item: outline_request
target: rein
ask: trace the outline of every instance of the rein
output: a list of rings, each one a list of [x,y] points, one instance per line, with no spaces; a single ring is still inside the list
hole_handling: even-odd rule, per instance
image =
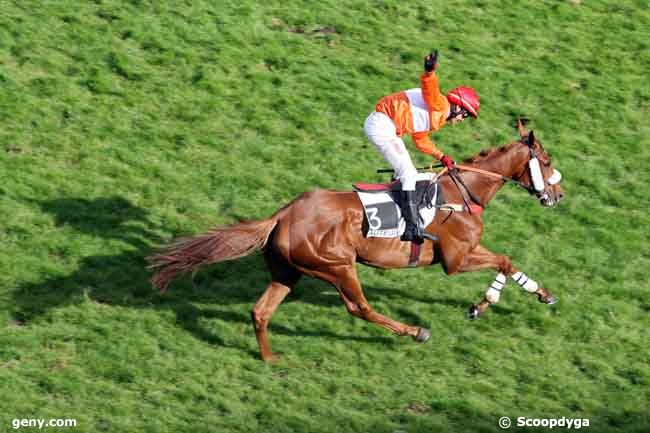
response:
[[[452,171],[445,168],[438,174],[438,178],[446,172],[447,172],[459,191],[466,207],[470,214],[474,213],[467,199],[463,193],[463,188],[471,200],[483,209],[485,208],[485,205],[476,197],[458,174],[458,170],[463,170],[477,173],[506,182],[511,182],[521,187],[531,193],[533,193],[532,188],[510,177],[504,176],[493,172],[464,165],[456,165]]]
[[[480,213],[485,207],[483,203],[475,196],[463,180],[458,173],[461,170],[477,173],[491,178],[500,180],[505,183],[510,182],[524,189],[541,200],[548,200],[549,196],[544,184],[553,185],[559,183],[563,177],[559,171],[554,169],[552,174],[548,179],[544,180],[537,155],[534,146],[535,141],[532,130],[526,140],[523,136],[522,143],[527,144],[530,152],[530,156],[527,165],[531,180],[530,186],[525,184],[515,178],[506,176],[493,172],[466,165],[457,164],[450,170],[446,167],[434,175],[434,180],[447,173],[458,190],[469,213]],[[424,170],[428,168],[429,171],[434,173],[434,161],[427,167],[420,167],[416,170]],[[470,205],[466,196],[480,208],[478,209]],[[391,169],[379,169],[378,173],[395,171]],[[437,168],[442,165],[436,165]]]
[[[513,178],[496,173],[466,165],[455,165],[457,169],[473,172],[503,181],[513,183],[521,187],[533,195],[536,195],[540,200],[548,198],[548,193],[545,188],[544,184],[553,185],[559,183],[562,178],[561,173],[554,169],[552,175],[545,181],[543,178],[537,155],[534,149],[530,146],[530,158],[527,165],[530,172],[531,184],[527,185]],[[475,203],[484,208],[483,204],[475,197],[459,175],[456,169],[449,171],[449,175],[461,194],[466,205],[469,208],[468,204],[458,184],[462,185],[469,196]],[[439,174],[444,174],[444,170]]]
[[[517,185],[530,192],[531,192],[531,188],[516,180],[510,177],[504,176],[500,174],[477,168],[470,166],[460,164],[456,164],[455,168],[462,170],[479,173],[487,176],[501,180],[504,182],[509,182]],[[478,204],[481,205],[479,201],[474,199],[471,193],[462,180],[458,177],[451,174],[452,172],[445,167],[442,171],[438,172],[437,177],[439,177],[448,172],[452,178],[457,177],[462,185],[463,185],[470,195],[470,198]],[[433,172],[433,163],[428,166],[429,171]],[[421,167],[423,168],[418,168],[418,170],[426,169],[427,167]],[[389,169],[385,172],[392,171],[394,170]],[[385,170],[377,170],[377,172],[381,172]]]
[[[462,170],[479,173],[487,176],[501,180],[504,182],[510,182],[515,184],[529,191],[530,191],[530,188],[522,183],[510,177],[504,176],[497,173],[491,172],[486,170],[480,169],[474,167],[463,165],[456,165],[457,168]]]
[[[469,210],[470,214],[473,213],[470,205],[461,190],[460,186],[461,184],[469,196],[471,200],[482,208],[485,207],[475,195],[471,191],[467,186],[458,174],[456,169],[449,171],[449,175],[452,180],[458,189],[464,202],[467,209]]]

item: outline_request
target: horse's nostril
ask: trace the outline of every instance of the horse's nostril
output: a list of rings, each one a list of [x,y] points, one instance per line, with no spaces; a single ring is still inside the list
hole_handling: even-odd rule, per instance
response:
[[[562,200],[564,197],[564,193],[559,193],[558,196],[558,201]]]

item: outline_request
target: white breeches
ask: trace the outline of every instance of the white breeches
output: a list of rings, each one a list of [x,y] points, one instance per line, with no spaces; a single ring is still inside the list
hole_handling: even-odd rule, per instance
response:
[[[417,171],[413,164],[409,154],[403,141],[396,133],[396,127],[390,118],[382,112],[373,112],[367,118],[364,124],[364,130],[369,139],[392,167],[395,172],[395,177],[400,180],[404,191],[411,191],[415,190],[417,175]]]

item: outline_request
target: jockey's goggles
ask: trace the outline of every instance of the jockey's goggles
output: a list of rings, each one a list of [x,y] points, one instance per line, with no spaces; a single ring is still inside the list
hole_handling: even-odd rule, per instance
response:
[[[463,119],[464,119],[470,116],[470,112],[465,109],[459,106],[457,106],[457,110],[451,112],[449,117],[451,118],[455,118],[461,115]]]

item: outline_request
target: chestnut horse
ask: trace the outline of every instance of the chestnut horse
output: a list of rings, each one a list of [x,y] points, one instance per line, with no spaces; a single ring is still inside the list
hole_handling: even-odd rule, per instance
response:
[[[164,250],[148,259],[156,272],[151,281],[163,292],[174,277],[203,265],[240,258],[262,249],[271,275],[271,282],[252,310],[252,320],[262,360],[267,361],[278,359],[271,350],[266,329],[274,312],[303,274],[318,278],[330,283],[337,289],[349,313],[385,328],[398,335],[408,335],[418,342],[425,342],[431,334],[427,329],[398,322],[373,310],[364,295],[355,267],[356,262],[379,268],[403,268],[409,265],[411,242],[403,242],[398,238],[365,238],[363,232],[365,215],[356,192],[343,192],[321,189],[304,193],[267,219],[243,222],[215,228],[204,234],[178,240]],[[439,181],[447,203],[467,203],[468,195],[485,206],[507,181],[515,182],[539,198],[542,206],[551,207],[558,203],[564,194],[559,184],[560,173],[552,167],[550,158],[532,132],[528,133],[520,120],[518,126],[520,140],[500,148],[486,151],[458,166],[455,179],[448,175],[439,176]],[[508,257],[491,252],[480,244],[483,226],[480,212],[454,211],[441,207],[426,231],[436,237],[438,241],[424,240],[417,267],[440,263],[447,275],[484,269],[494,269],[498,274],[481,301],[470,308],[470,317],[476,317],[497,301],[507,277],[511,277],[528,292],[536,294],[540,302],[551,304],[556,300],[549,292],[516,268]]]

